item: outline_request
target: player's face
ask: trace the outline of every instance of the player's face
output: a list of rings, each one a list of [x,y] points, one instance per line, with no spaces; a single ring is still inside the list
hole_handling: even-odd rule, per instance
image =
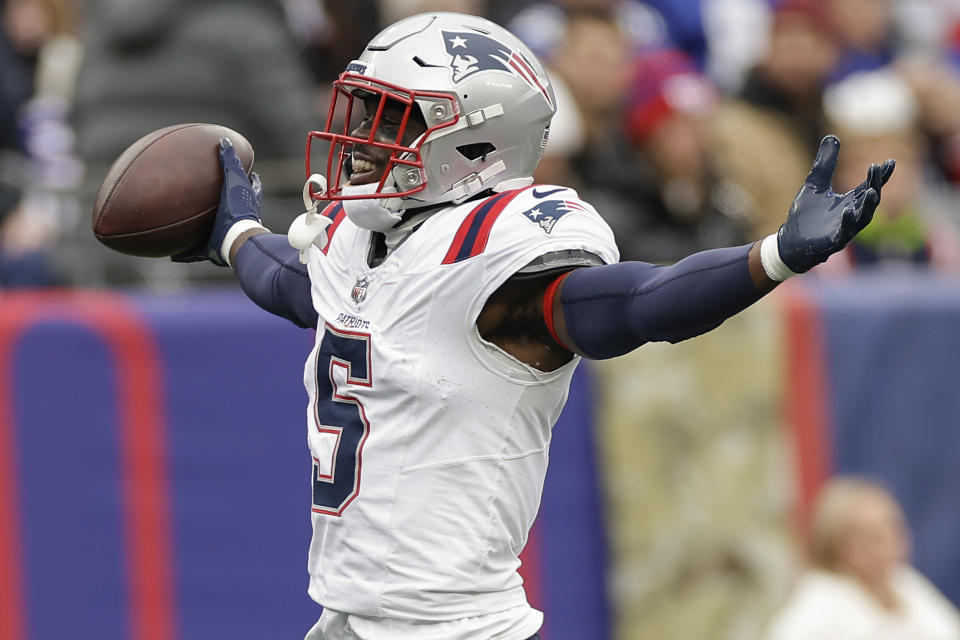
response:
[[[373,138],[379,142],[409,146],[427,129],[421,114],[417,108],[412,109],[405,125],[403,121],[405,110],[405,104],[392,100],[387,100]],[[351,158],[352,164],[348,182],[352,185],[358,185],[378,182],[382,176],[392,152],[388,149],[371,145],[358,144],[353,147]],[[374,124],[380,101],[379,96],[370,96],[363,100],[364,118],[359,126],[351,133],[354,137],[368,138]]]

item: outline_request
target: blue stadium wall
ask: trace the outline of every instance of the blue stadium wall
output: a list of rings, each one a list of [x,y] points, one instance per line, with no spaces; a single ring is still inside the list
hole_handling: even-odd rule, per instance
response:
[[[310,465],[304,429],[303,364],[314,336],[260,310],[234,290],[168,295],[126,295],[104,292],[3,295],[0,306],[0,640],[42,640],[67,637],[77,640],[176,640],[300,638],[320,612],[306,595],[306,551],[309,539]],[[914,562],[955,602],[960,602],[960,393],[960,282],[935,278],[885,277],[826,283],[811,279],[789,284],[776,295],[783,321],[785,422],[795,456],[798,523],[804,523],[817,488],[832,473],[860,473],[881,479],[903,503],[914,540]],[[611,637],[611,609],[607,589],[607,547],[594,437],[595,394],[589,366],[580,366],[562,419],[555,429],[545,493],[522,568],[530,600],[546,612],[544,640],[604,639]]]
[[[0,639],[31,640],[68,637],[77,640],[176,640],[301,638],[321,612],[307,597],[306,553],[309,541],[310,460],[306,445],[303,363],[312,345],[313,332],[301,330],[256,308],[237,291],[208,291],[177,295],[121,295],[99,291],[0,296],[0,595]],[[609,637],[609,616],[605,586],[606,555],[592,434],[592,403],[587,371],[581,366],[565,413],[555,430],[551,472],[522,569],[531,601],[546,612],[545,640]]]
[[[792,441],[797,477],[797,520],[801,530],[808,521],[816,490],[828,476],[840,473],[866,476],[886,486],[902,504],[913,541],[912,562],[956,604],[960,604],[960,428],[960,279],[913,273],[881,272],[837,281],[806,280],[793,283],[784,299],[786,348],[786,419]]]

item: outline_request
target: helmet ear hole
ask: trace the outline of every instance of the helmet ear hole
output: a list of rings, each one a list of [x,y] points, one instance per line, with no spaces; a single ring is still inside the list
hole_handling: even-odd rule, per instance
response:
[[[471,161],[484,160],[487,154],[496,151],[496,147],[489,142],[479,142],[456,147],[456,150],[467,159]]]

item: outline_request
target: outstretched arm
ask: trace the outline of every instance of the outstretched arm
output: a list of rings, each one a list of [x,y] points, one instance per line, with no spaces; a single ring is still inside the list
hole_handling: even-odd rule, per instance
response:
[[[579,269],[557,279],[544,294],[544,316],[555,339],[571,351],[593,358],[609,358],[629,352],[648,341],[680,341],[709,331],[762,297],[786,277],[807,271],[844,247],[871,219],[879,202],[881,188],[893,173],[894,161],[870,167],[866,181],[844,195],[833,192],[830,183],[837,161],[839,142],[833,135],[825,137],[812,168],[778,233],[749,246],[713,250],[697,253],[669,267],[636,262]]]

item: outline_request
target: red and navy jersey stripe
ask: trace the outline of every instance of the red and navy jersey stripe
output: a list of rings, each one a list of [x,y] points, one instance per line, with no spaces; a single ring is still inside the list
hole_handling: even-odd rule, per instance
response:
[[[330,248],[333,236],[339,226],[345,217],[345,213],[342,202],[335,202],[328,205],[320,214],[330,219],[333,221],[325,230],[327,241],[322,251],[325,256]]]
[[[530,187],[521,189],[506,191],[488,198],[482,202],[470,212],[461,224],[447,253],[441,264],[453,264],[481,254],[485,249],[493,225],[509,203],[518,195]]]

